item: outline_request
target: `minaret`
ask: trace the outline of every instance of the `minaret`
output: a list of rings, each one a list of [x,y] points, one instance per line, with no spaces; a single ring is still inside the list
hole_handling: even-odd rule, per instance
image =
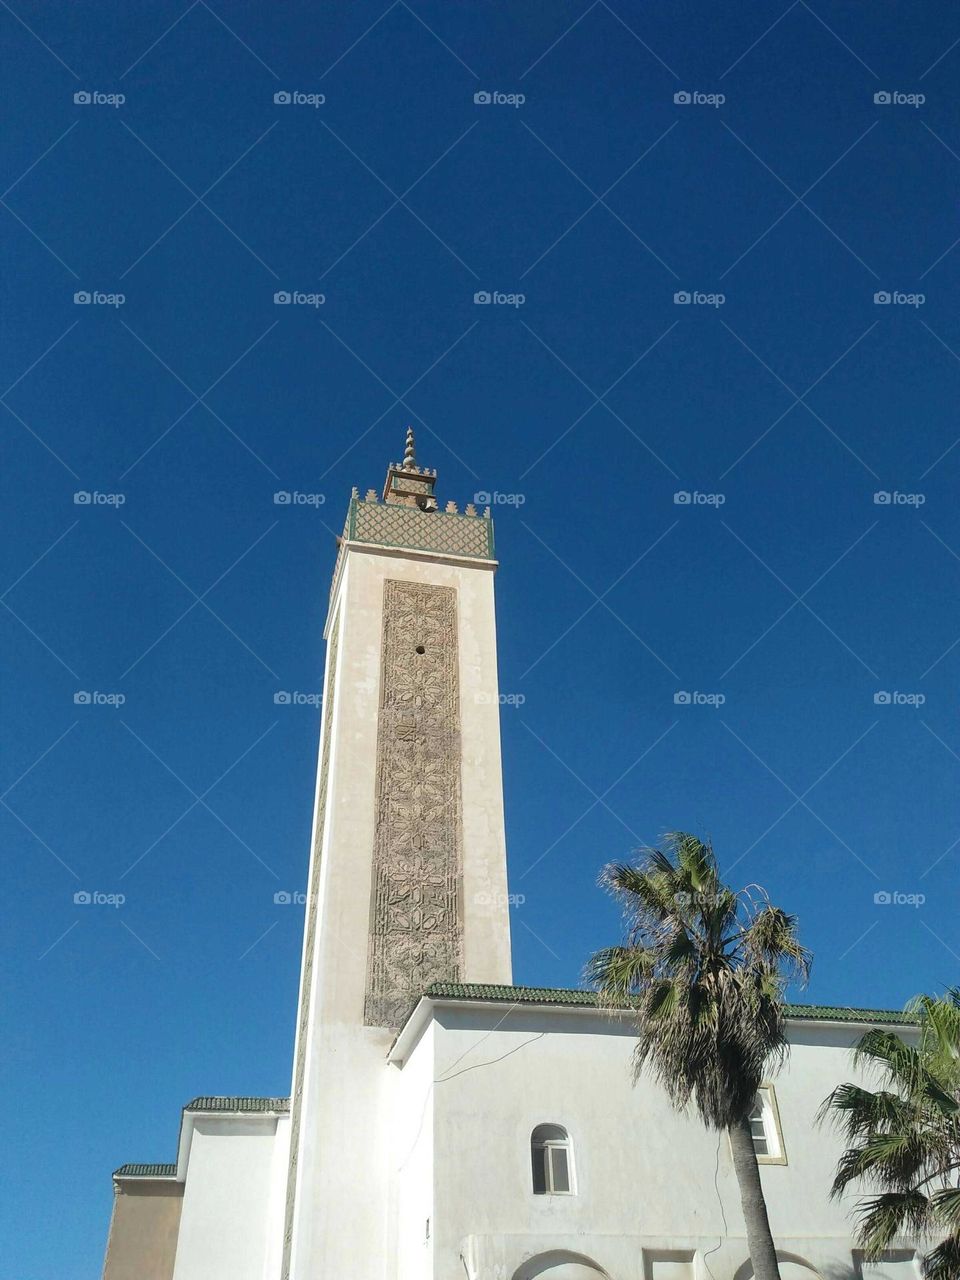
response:
[[[438,511],[435,472],[417,465],[413,430],[408,427],[403,462],[389,464],[383,492],[351,497],[331,588],[320,747],[293,1077],[290,1167],[284,1228],[283,1280],[336,1276],[383,1276],[391,1232],[383,1105],[390,1070],[384,1058],[397,1030],[425,987],[436,980],[509,984],[511,973],[499,732],[493,576],[495,564],[491,515],[450,503]]]

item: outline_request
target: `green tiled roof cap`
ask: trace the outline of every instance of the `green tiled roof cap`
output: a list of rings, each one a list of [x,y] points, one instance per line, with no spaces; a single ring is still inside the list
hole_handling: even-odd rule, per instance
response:
[[[195,1098],[184,1107],[184,1111],[261,1113],[276,1112],[285,1113],[289,1111],[289,1098],[285,1097],[217,1096],[201,1096]]]
[[[439,982],[430,985],[423,994],[429,997],[468,1000],[508,1002],[522,1004],[542,1004],[564,1006],[598,1007],[599,1001],[596,992],[585,990]],[[912,1017],[899,1011],[814,1005],[787,1004],[785,1008],[788,1017],[796,1020],[829,1021],[876,1024],[910,1025],[916,1020]]]
[[[290,1102],[289,1097],[219,1096],[200,1096],[193,1099],[183,1108],[183,1112],[262,1113],[288,1113]],[[113,1177],[175,1177],[177,1167],[175,1163],[127,1163],[114,1172]]]

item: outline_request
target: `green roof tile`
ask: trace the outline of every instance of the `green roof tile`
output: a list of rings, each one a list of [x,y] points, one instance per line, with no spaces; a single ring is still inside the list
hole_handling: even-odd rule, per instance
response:
[[[286,1097],[220,1096],[200,1096],[193,1099],[183,1108],[183,1112],[251,1113],[285,1113],[289,1111],[290,1100]],[[177,1164],[141,1163],[127,1163],[114,1172],[113,1177],[147,1178],[152,1177],[175,1177]]]
[[[201,1112],[258,1113],[278,1112],[285,1113],[289,1111],[289,1098],[285,1097],[219,1096],[201,1096],[195,1098],[184,1107],[184,1111],[190,1112],[203,1111]]]
[[[176,1176],[176,1163],[129,1163],[121,1166],[113,1173],[113,1177],[124,1177],[147,1178],[151,1177],[168,1178]]]
[[[542,1004],[564,1006],[598,1007],[598,998],[595,992],[584,990],[438,982],[429,986],[424,993],[428,997],[466,1000],[510,1002],[521,1004]],[[899,1011],[813,1005],[788,1004],[786,1008],[788,1018],[801,1020],[908,1025],[916,1021],[910,1016]]]

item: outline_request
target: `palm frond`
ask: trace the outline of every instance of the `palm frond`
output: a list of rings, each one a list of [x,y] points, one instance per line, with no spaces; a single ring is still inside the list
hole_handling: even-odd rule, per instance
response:
[[[758,910],[744,936],[744,946],[751,957],[770,966],[780,969],[786,968],[791,975],[805,981],[808,976],[811,962],[811,953],[799,943],[796,932],[796,917],[786,913],[777,907],[768,905]]]
[[[712,845],[687,832],[671,832],[658,848],[644,850],[638,864],[613,863],[604,869],[600,881],[623,906],[626,939],[620,948],[606,948],[595,955],[585,971],[605,1002],[621,1002],[626,993],[634,998],[638,1035],[634,1064],[637,1073],[646,1069],[660,1082],[678,1108],[691,1101],[708,1127],[726,1128],[748,1115],[765,1072],[787,1052],[782,992],[790,974],[805,974],[810,958],[797,940],[795,919],[751,894],[737,893],[722,883]]]
[[[868,1260],[875,1261],[886,1251],[897,1237],[907,1233],[922,1234],[928,1221],[929,1205],[925,1196],[915,1191],[888,1192],[862,1202],[857,1209],[859,1224],[859,1237]]]
[[[876,1027],[862,1036],[855,1049],[855,1062],[861,1069],[880,1075],[884,1087],[874,1090],[851,1082],[836,1087],[821,1106],[820,1119],[830,1114],[845,1133],[849,1145],[839,1160],[831,1193],[838,1196],[853,1182],[872,1183],[881,1194],[858,1205],[858,1236],[869,1258],[876,1260],[898,1235],[908,1231],[919,1238],[935,1239],[946,1230],[953,1233],[928,1252],[922,1263],[927,1280],[956,1280],[960,1273],[960,1190],[956,1185],[960,1159],[960,990],[953,988],[944,997],[920,996],[907,1006],[920,1023],[919,1044],[907,1043],[892,1031]]]
[[[960,1273],[960,1234],[955,1233],[940,1243],[923,1258],[923,1273],[926,1280],[956,1280]]]
[[[585,971],[586,978],[597,990],[602,1003],[608,1006],[620,1006],[628,1003],[640,986],[649,976],[656,957],[646,948],[633,946],[613,946],[599,951],[592,956]]]
[[[960,1231],[960,1188],[951,1187],[939,1190],[930,1197],[932,1208],[938,1220],[949,1228]]]
[[[845,1083],[834,1089],[821,1105],[817,1118],[819,1124],[830,1118],[836,1120],[848,1141],[865,1136],[877,1130],[889,1130],[909,1123],[912,1118],[914,1109],[897,1094],[884,1090],[872,1091],[854,1083]]]

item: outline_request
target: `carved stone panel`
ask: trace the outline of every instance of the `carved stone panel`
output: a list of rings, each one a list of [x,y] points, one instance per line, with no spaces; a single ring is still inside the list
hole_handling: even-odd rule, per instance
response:
[[[461,743],[458,670],[457,597],[454,588],[390,580],[384,583],[380,702],[378,722],[374,864],[364,1021],[369,1025],[397,1029],[416,998],[432,981],[459,979],[462,957],[462,901]]]

